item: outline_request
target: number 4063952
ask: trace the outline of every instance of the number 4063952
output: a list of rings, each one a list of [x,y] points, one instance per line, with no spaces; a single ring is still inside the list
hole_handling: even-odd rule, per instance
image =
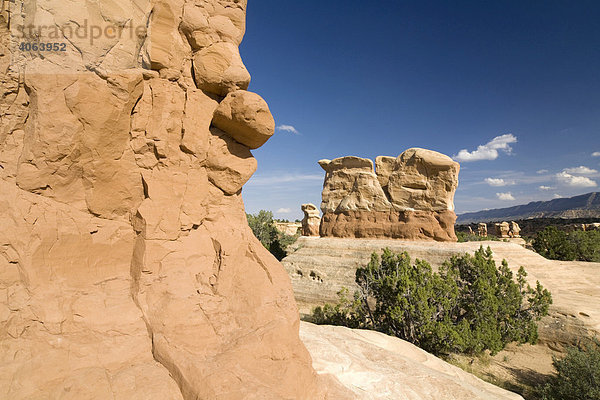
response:
[[[39,43],[35,42],[33,43],[25,42],[21,42],[19,46],[19,50],[23,52],[53,51],[55,52],[62,51],[66,51],[66,43],[47,43],[43,42]]]

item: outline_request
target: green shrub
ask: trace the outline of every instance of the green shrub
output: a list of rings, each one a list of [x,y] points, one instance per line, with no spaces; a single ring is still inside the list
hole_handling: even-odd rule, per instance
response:
[[[263,245],[267,249],[279,260],[281,260],[287,255],[286,248],[291,244],[295,242],[298,236],[290,236],[278,231],[275,226],[272,212],[263,210],[260,210],[258,214],[254,215],[250,214],[246,214],[247,216],[248,223],[254,234]]]
[[[363,304],[357,291],[352,299],[349,298],[349,290],[344,287],[338,292],[339,300],[336,305],[326,304],[322,307],[319,306],[314,309],[311,321],[317,324],[325,324],[346,326],[352,328],[365,328],[368,324],[365,311],[363,308]]]
[[[461,232],[459,231],[460,232],[456,232],[456,237],[457,235],[458,242],[480,241],[499,241],[499,239],[495,236],[491,235],[485,236],[487,237],[476,235],[478,234],[473,234],[465,232]]]
[[[533,241],[532,245],[535,251],[546,258],[550,259],[568,261],[574,260],[600,262],[600,231],[576,231],[569,233],[560,230],[553,226],[549,226],[539,233]]]
[[[577,231],[569,233],[568,237],[575,250],[577,260],[591,262],[600,262],[600,231],[596,230],[597,231]]]
[[[600,342],[596,339],[584,346],[569,348],[565,357],[561,359],[553,358],[553,364],[557,372],[540,391],[543,400],[600,400]]]
[[[566,232],[559,230],[554,226],[550,226],[538,233],[532,244],[534,250],[545,258],[568,261],[576,259],[576,255],[575,250],[572,244],[568,239],[568,236]]]
[[[374,252],[367,266],[356,270],[356,282],[359,288],[353,300],[349,300],[347,290],[340,293],[340,302],[336,305],[329,305],[315,309],[313,317],[316,322],[374,329],[404,339],[432,353],[439,354],[454,352],[467,353],[478,353],[489,349],[493,355],[511,341],[536,343],[537,337],[537,320],[548,313],[548,308],[552,300],[549,292],[538,283],[534,289],[525,282],[526,272],[520,267],[515,280],[506,262],[497,269],[490,249],[484,250],[482,246],[474,255],[455,256],[443,264],[438,272],[433,272],[431,266],[425,261],[417,259],[413,264],[408,253],[394,254],[387,248],[380,257]]]

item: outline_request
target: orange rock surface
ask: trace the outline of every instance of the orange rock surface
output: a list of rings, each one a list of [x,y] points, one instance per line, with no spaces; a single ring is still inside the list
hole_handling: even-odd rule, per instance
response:
[[[247,224],[240,190],[258,165],[249,150],[263,144],[273,134],[273,119],[264,100],[246,91],[250,79],[237,50],[244,32],[246,0],[183,0],[76,2],[48,0],[42,8],[31,3],[24,16],[14,12],[10,28],[33,21],[106,27],[109,23],[148,27],[147,34],[98,38],[94,44],[76,36],[65,42],[67,50],[27,59],[11,52],[8,15],[4,10],[0,20],[0,115],[0,399],[207,399],[344,398],[329,384],[321,384],[299,335],[298,312],[287,273],[253,235]],[[219,108],[219,124],[212,119]]]

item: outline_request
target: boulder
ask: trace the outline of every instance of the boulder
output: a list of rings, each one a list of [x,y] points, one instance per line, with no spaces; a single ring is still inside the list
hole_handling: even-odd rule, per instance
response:
[[[222,130],[238,142],[252,149],[260,148],[273,134],[275,127],[275,123],[267,104],[259,95],[241,90],[229,93],[217,108],[212,121],[213,125]]]
[[[229,42],[239,46],[243,37],[245,29],[244,9],[238,5],[230,4],[230,7],[225,7],[220,4],[216,7],[212,4],[207,4],[192,2],[184,4],[181,27],[181,31],[185,34],[193,50],[199,50],[213,43],[220,42]]]
[[[243,63],[237,45],[226,42],[218,42],[206,47],[194,54],[193,67],[195,82],[198,88],[211,93],[221,96],[225,96],[229,93],[241,89],[246,90],[250,82],[250,75]]]
[[[257,166],[257,162],[247,147],[233,140],[230,136],[215,128],[211,130],[210,144],[207,161],[208,178],[213,184],[221,189],[225,193],[231,195],[239,192],[244,184],[249,180],[256,170]]]
[[[329,160],[323,160],[319,161],[320,166],[326,171],[325,181],[323,187],[321,209],[324,213],[338,213],[346,211],[382,211],[390,209],[390,204],[378,180],[373,168],[372,160],[351,156]]]
[[[392,172],[389,177],[388,190],[393,207],[400,210],[411,209],[425,211],[454,211],[454,205],[453,200],[455,191],[458,185],[459,164],[446,155],[429,150],[414,148],[405,151],[396,159],[396,163]]]

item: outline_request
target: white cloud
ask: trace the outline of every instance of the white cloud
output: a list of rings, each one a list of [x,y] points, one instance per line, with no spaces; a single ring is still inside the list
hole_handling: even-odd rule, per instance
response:
[[[509,192],[507,193],[496,193],[497,198],[504,201],[511,201],[515,200],[514,196]]]
[[[287,214],[292,212],[293,211],[289,208],[279,208],[276,212],[278,213]]]
[[[487,178],[484,180],[488,185],[497,187],[506,186],[511,184],[511,182],[508,182],[501,178]]]
[[[539,186],[540,191],[541,190],[548,191],[554,189],[554,187],[546,186],[543,185]]]
[[[564,197],[559,194],[555,193],[553,196],[553,199],[563,198],[561,197]]]
[[[276,127],[276,130],[281,131],[289,132],[295,134],[295,135],[299,135],[300,134],[299,132],[294,126],[290,125],[283,125],[283,124]]]
[[[571,168],[566,168],[562,171],[568,174],[573,174],[588,175],[597,173],[599,171],[583,166],[580,166]]]
[[[580,188],[589,187],[593,187],[598,186],[596,182],[587,177],[579,176],[575,176],[565,171],[556,174],[557,180],[562,183],[568,186],[575,187],[582,187]]]
[[[495,160],[499,155],[499,149],[509,155],[512,151],[511,143],[517,143],[517,138],[511,134],[506,134],[496,137],[484,145],[480,145],[477,149],[471,152],[465,149],[460,150],[453,158],[458,161],[465,162],[484,160]]]
[[[550,172],[546,169],[541,169],[537,171],[537,174],[544,174]]]
[[[598,152],[593,152],[592,155],[594,157],[600,157],[600,151],[596,151]]]
[[[253,176],[249,182],[250,185],[267,185],[287,183],[295,183],[305,181],[323,181],[325,176],[324,174],[320,175],[314,174],[309,174],[303,175],[301,174],[291,175],[287,175],[267,176]]]

